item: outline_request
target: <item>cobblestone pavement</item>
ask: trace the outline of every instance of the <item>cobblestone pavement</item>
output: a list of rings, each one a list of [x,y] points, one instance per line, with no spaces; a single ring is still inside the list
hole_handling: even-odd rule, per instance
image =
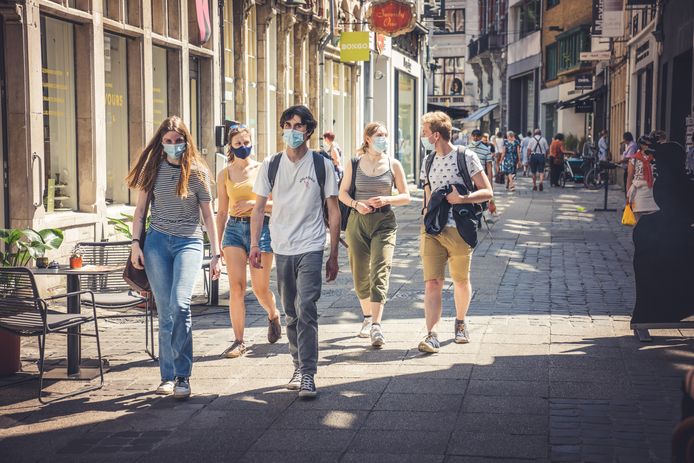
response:
[[[101,319],[102,350],[111,365],[103,389],[40,408],[35,398],[36,380],[0,389],[0,454],[3,461],[160,461],[379,462],[608,461],[669,461],[670,434],[679,417],[680,385],[683,368],[694,363],[694,331],[657,331],[652,344],[639,344],[629,329],[629,314],[634,303],[631,232],[619,224],[619,213],[592,212],[601,202],[601,193],[570,187],[532,194],[527,179],[521,179],[518,193],[498,193],[499,215],[475,252],[473,262],[473,300],[470,313],[472,344],[452,344],[454,309],[451,285],[445,287],[441,353],[427,357],[415,349],[423,334],[422,277],[418,248],[418,215],[422,199],[399,211],[400,230],[383,330],[388,342],[382,351],[373,351],[365,340],[355,337],[361,321],[344,252],[338,282],[325,285],[320,302],[319,399],[305,402],[282,387],[293,373],[285,338],[273,346],[265,343],[266,318],[252,296],[248,297],[247,333],[252,346],[245,357],[233,360],[218,357],[232,339],[226,307],[194,307],[195,362],[192,379],[193,397],[185,403],[151,394],[159,381],[158,368],[144,353],[143,319],[139,317]],[[36,341],[27,339],[22,346],[26,371],[35,371]],[[48,342],[51,361],[64,357],[64,339],[53,335]],[[79,384],[62,380],[49,386],[53,392],[72,390]],[[86,340],[83,346],[86,358],[94,355],[94,345]],[[611,205],[619,207],[621,194],[611,191]],[[223,298],[229,285],[222,281]]]

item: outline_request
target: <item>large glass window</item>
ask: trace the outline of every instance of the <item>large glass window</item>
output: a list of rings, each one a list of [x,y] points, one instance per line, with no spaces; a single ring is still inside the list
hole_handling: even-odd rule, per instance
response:
[[[106,99],[106,135],[107,139],[106,148],[107,182],[105,196],[107,204],[116,203],[125,204],[129,202],[129,190],[123,179],[128,175],[129,166],[128,109],[127,80],[127,47],[126,38],[106,33],[104,38],[105,93]]]
[[[588,39],[587,28],[583,28],[573,31],[562,37],[558,40],[559,46],[559,60],[558,65],[559,71],[569,70],[580,65],[580,53],[583,51],[587,51],[590,43]]]
[[[412,77],[402,72],[397,71],[397,124],[395,136],[396,143],[395,156],[402,164],[407,178],[410,182],[414,181],[414,144],[417,139],[415,131],[416,105],[416,80]]]
[[[522,38],[540,29],[540,0],[529,0],[526,4],[519,8],[519,37]]]
[[[201,125],[200,112],[200,90],[199,86],[200,82],[200,58],[191,55],[189,62],[190,74],[190,121],[189,128],[192,137],[199,149],[201,145]]]
[[[153,133],[155,133],[162,121],[169,116],[168,99],[168,72],[167,49],[157,46],[153,46]]]
[[[445,13],[445,18],[441,22],[437,22],[438,29],[434,32],[437,34],[456,33],[465,33],[465,8],[448,8]]]
[[[546,80],[552,80],[557,77],[558,67],[557,44],[553,43],[546,47]]]
[[[273,16],[268,29],[268,36],[266,54],[268,58],[268,74],[267,78],[268,86],[268,105],[267,109],[268,119],[268,144],[267,148],[271,154],[277,151],[277,131],[278,127],[277,102],[277,95],[278,53],[281,53],[277,46],[278,30],[277,17]]]
[[[437,58],[434,60],[437,67],[434,73],[434,95],[444,95],[459,96],[464,94],[463,81],[464,83],[464,58],[460,57],[452,58]]]
[[[44,155],[46,182],[46,198],[45,203],[47,212],[77,209],[78,180],[77,173],[75,72],[74,41],[74,28],[72,24],[48,17],[41,17],[43,103],[44,137]]]
[[[224,90],[225,112],[224,117],[229,120],[234,119],[234,55],[233,50],[234,46],[233,31],[233,6],[231,0],[226,0],[225,4],[224,29]]]

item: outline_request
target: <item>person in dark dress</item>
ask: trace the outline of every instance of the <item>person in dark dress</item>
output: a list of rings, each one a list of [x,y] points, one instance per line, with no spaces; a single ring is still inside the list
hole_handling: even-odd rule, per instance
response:
[[[636,286],[636,303],[632,317],[632,323],[675,323],[694,315],[694,297],[692,297],[692,271],[694,267],[694,189],[694,183],[687,175],[685,169],[685,152],[683,147],[677,143],[657,143],[655,137],[648,137],[646,141],[654,153],[657,176],[653,189],[653,196],[660,210],[652,214],[643,216],[634,229],[633,240],[635,248],[634,263]]]

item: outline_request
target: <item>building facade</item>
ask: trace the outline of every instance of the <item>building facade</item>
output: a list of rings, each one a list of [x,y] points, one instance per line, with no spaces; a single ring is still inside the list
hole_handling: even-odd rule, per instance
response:
[[[507,71],[508,79],[507,88],[508,128],[519,133],[530,131],[539,126],[539,100],[542,58],[541,30],[542,24],[542,0],[511,0],[509,4],[507,63]]]
[[[482,130],[492,132],[499,128],[508,126],[508,113],[506,109],[507,96],[507,62],[508,4],[507,0],[478,0],[477,5],[479,18],[476,31],[469,32],[475,37],[468,45],[468,59],[478,83],[478,92],[479,108],[465,120],[469,123],[477,123]]]

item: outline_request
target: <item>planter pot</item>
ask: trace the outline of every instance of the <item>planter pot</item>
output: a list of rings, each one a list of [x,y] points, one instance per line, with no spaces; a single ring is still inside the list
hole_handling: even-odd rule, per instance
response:
[[[17,372],[21,369],[20,350],[20,337],[0,330],[0,375],[11,375]]]
[[[39,257],[35,259],[37,269],[38,268],[47,268],[49,263],[49,259],[46,257]]]

